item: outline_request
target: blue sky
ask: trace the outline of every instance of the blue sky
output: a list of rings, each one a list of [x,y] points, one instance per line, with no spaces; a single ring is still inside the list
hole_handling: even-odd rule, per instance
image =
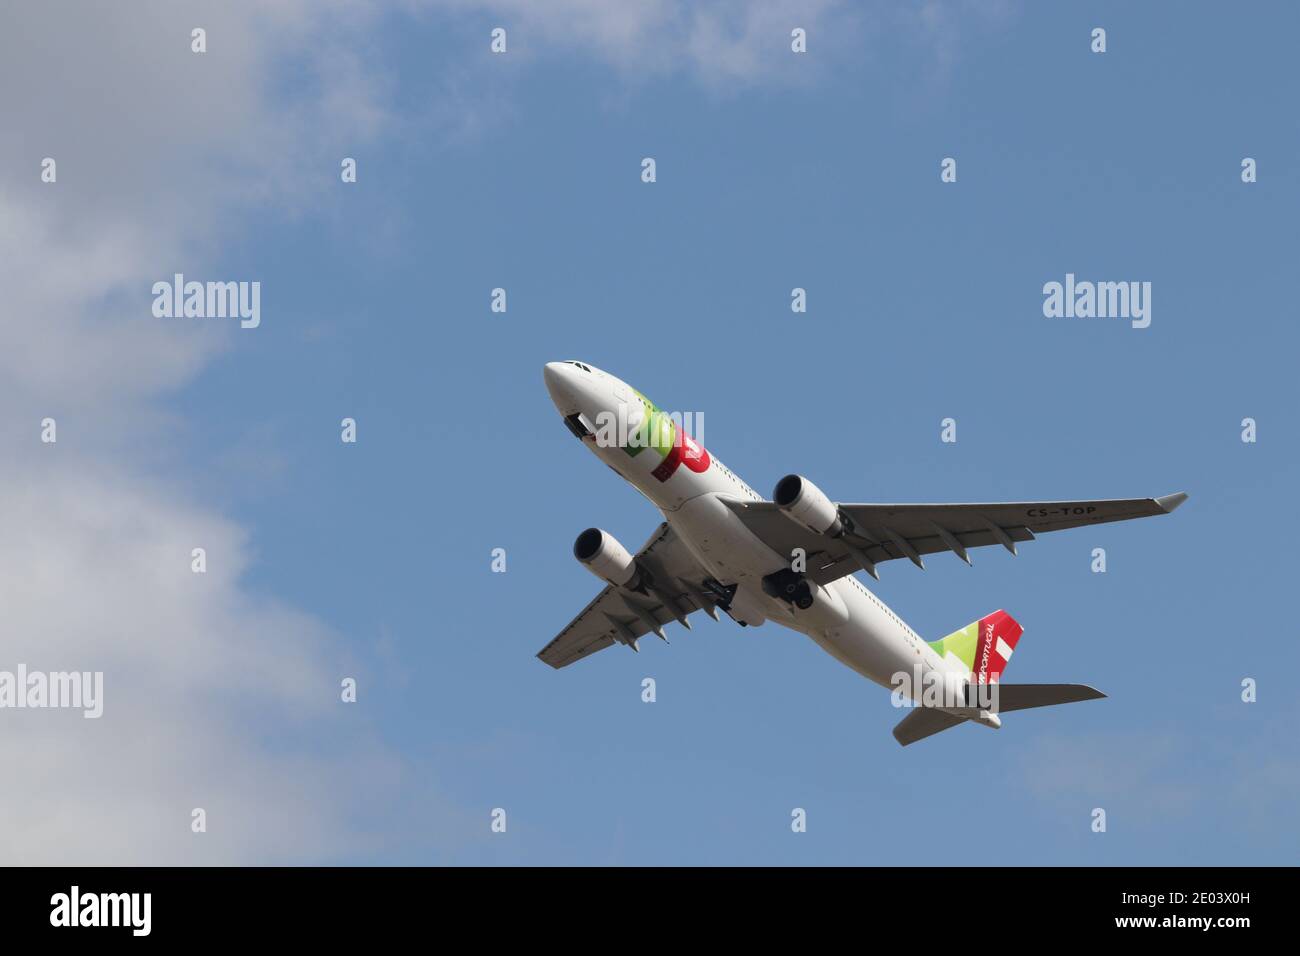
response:
[[[233,605],[284,608],[303,629],[301,695],[328,700],[342,675],[358,676],[359,703],[306,709],[276,696],[275,627],[228,659],[228,698],[257,705],[211,710],[249,766],[306,780],[263,801],[264,777],[250,770],[238,806],[265,828],[319,798],[333,808],[264,854],[251,838],[236,861],[504,864],[959,864],[1288,864],[1300,848],[1293,807],[1300,788],[1289,577],[1298,519],[1286,505],[1296,484],[1294,214],[1299,196],[1292,6],[972,3],[716,10],[721,29],[782,30],[733,63],[678,11],[626,39],[612,22],[589,32],[570,3],[539,19],[510,4],[430,5],[388,13],[333,41],[350,50],[341,85],[368,103],[327,136],[302,139],[271,159],[244,142],[239,169],[293,160],[262,194],[236,196],[199,240],[141,254],[141,275],[261,280],[262,326],[250,331],[201,322],[168,331],[199,356],[131,402],[100,462],[228,527],[242,557],[225,595]],[[569,438],[541,386],[544,361],[580,357],[629,381],[664,408],[704,413],[707,448],[761,492],[796,470],[842,502],[1027,500],[1191,494],[1175,517],[1062,533],[1004,552],[881,566],[880,598],[931,641],[999,607],[1026,627],[1008,679],[1093,683],[1108,700],[1009,716],[998,734],[967,726],[903,750],[893,739],[890,698],[793,632],[700,620],[633,655],[618,647],[556,673],[533,656],[600,587],[569,555],[576,533],[597,524],[636,547],[659,522],[651,506]],[[1042,286],[1071,272],[1081,279],[1151,281],[1152,323],[1044,318]],[[270,59],[253,94],[268,117],[334,116],[309,61]],[[488,31],[507,27],[511,53],[488,54]],[[245,689],[240,669],[270,666],[272,680]],[[807,25],[809,54],[791,55],[785,36]],[[336,181],[341,156],[358,158],[358,183]],[[148,282],[100,290],[141,301]],[[508,313],[489,312],[490,289],[507,289]],[[358,421],[358,443],[338,441],[343,416]],[[1089,52],[1092,27],[1107,29],[1108,52]],[[790,313],[794,286],[807,288],[808,313]],[[957,419],[958,442],[939,442],[942,418]],[[956,158],[958,182],[940,183],[939,162]],[[488,832],[494,807],[508,811],[507,833]],[[642,157],[656,158],[658,182],[640,182]],[[507,549],[508,573],[490,573],[494,547]],[[1240,182],[1245,156],[1258,160],[1259,182]],[[1239,440],[1244,417],[1258,420],[1258,443]],[[1092,808],[1107,809],[1107,833],[1090,832]],[[1258,703],[1240,702],[1245,677],[1259,681]],[[791,833],[793,807],[808,811],[808,832]],[[641,702],[642,678],[656,678],[658,702]],[[219,138],[201,153],[216,168],[225,157]],[[1106,548],[1107,573],[1090,572],[1095,547]],[[204,196],[206,171],[176,195]],[[210,861],[190,844],[167,858]],[[142,198],[119,218],[150,217]]]

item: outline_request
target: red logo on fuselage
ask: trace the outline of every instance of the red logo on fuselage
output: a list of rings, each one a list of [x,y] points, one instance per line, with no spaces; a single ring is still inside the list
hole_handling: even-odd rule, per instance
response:
[[[691,472],[704,473],[710,465],[710,458],[706,449],[678,427],[672,448],[662,461],[652,472],[653,476],[661,482],[666,482],[676,471],[683,463]]]

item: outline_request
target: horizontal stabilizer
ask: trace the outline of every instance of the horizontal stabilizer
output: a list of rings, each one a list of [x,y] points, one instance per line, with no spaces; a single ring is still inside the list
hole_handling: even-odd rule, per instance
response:
[[[1104,698],[1105,694],[1090,686],[1078,684],[1019,684],[995,683],[985,690],[996,688],[997,702],[996,714],[1034,708]],[[978,707],[967,708],[965,716],[938,708],[917,707],[894,727],[893,734],[900,744],[905,746],[948,729],[971,719],[984,723],[985,719],[977,716],[982,712]]]
[[[1004,713],[1020,710],[1104,698],[1105,694],[1091,686],[1079,684],[1018,684],[998,683],[997,688],[997,712]]]
[[[905,746],[955,726],[965,721],[965,717],[958,717],[937,709],[918,707],[895,726],[893,734],[900,744]]]

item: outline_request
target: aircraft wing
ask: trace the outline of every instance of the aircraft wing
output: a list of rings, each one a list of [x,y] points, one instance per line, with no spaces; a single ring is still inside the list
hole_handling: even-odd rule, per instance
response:
[[[688,615],[702,608],[716,618],[713,603],[700,584],[706,575],[681,540],[667,523],[663,523],[635,556],[638,565],[648,573],[651,585],[636,591],[609,585],[550,642],[536,656],[554,668],[561,668],[616,643],[626,644],[636,650],[638,639],[654,630],[663,638],[663,625],[677,621],[689,628]]]
[[[1183,503],[1188,495],[1179,493],[1158,498],[970,504],[837,504],[841,514],[849,519],[847,530],[837,538],[815,534],[788,518],[775,503],[725,500],[753,534],[782,556],[789,556],[794,548],[803,548],[807,556],[807,577],[822,585],[862,569],[875,575],[875,563],[907,557],[923,569],[924,554],[951,551],[970,564],[966,549],[999,544],[1016,554],[1016,543],[1033,539],[1039,533],[1169,513]]]

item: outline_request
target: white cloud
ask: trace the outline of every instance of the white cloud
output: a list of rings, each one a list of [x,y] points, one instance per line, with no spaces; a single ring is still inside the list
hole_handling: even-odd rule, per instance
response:
[[[353,727],[356,719],[339,700],[339,677],[353,673],[340,642],[318,620],[278,602],[253,598],[240,587],[251,559],[243,530],[177,497],[174,489],[130,475],[114,475],[102,460],[85,462],[50,448],[49,465],[0,478],[0,575],[4,583],[5,633],[0,669],[103,671],[103,715],[85,720],[79,711],[11,710],[0,711],[0,763],[7,769],[0,807],[6,821],[0,852],[11,863],[155,863],[300,862],[363,849],[367,841],[350,820],[372,799],[387,800],[382,787],[366,792],[350,781],[383,779],[396,773],[395,761]],[[206,809],[210,833],[195,836],[188,828],[193,807]],[[198,545],[207,549],[207,574],[190,571],[190,550]],[[329,741],[322,756],[292,741]]]
[[[1118,733],[1043,735],[1028,741],[1017,758],[1025,785],[1034,796],[1062,813],[1077,814],[1101,806],[1132,824],[1155,828],[1192,816],[1210,817],[1242,834],[1258,829],[1267,830],[1280,816],[1288,813],[1300,791],[1300,765],[1293,746],[1254,733],[1242,735],[1226,720],[1220,733],[1189,735],[1184,727],[1162,729],[1144,728]],[[1290,726],[1289,713],[1279,720],[1280,726]]]
[[[1118,735],[1041,736],[1027,743],[1020,756],[1025,783],[1032,793],[1063,808],[1111,807],[1118,802],[1130,806],[1146,821],[1187,812],[1200,795],[1189,790],[1181,779],[1170,779],[1176,768],[1180,767],[1186,745],[1177,735],[1146,732]]]
[[[543,57],[576,51],[599,58],[628,77],[638,75],[648,78],[684,71],[715,92],[732,92],[754,86],[805,82],[825,56],[852,43],[861,19],[861,5],[843,0],[719,0],[697,3],[686,0],[624,0],[615,4],[598,0],[425,0],[434,7],[492,18],[485,28],[504,26],[509,32],[512,53],[525,57]],[[797,26],[807,30],[811,53],[802,59],[791,54],[791,30]]]
[[[955,61],[960,34],[972,25],[1006,21],[1017,4],[1010,0],[673,0],[406,0],[410,9],[450,11],[481,20],[485,51],[489,29],[498,26],[508,29],[511,55],[528,59],[579,53],[597,58],[618,71],[625,80],[652,79],[678,73],[686,74],[714,94],[733,94],[756,88],[805,85],[832,77],[835,65],[870,59],[883,48],[903,48],[916,56],[919,73],[942,73]],[[796,26],[807,32],[807,54],[792,55],[791,32]],[[900,77],[900,82],[913,83],[912,77]]]
[[[339,681],[349,667],[343,642],[313,616],[275,601],[254,598],[244,583],[252,568],[248,533],[187,496],[180,481],[163,476],[149,448],[169,422],[162,396],[193,379],[238,331],[194,328],[152,319],[150,285],[179,271],[202,275],[225,240],[264,209],[291,216],[325,181],[335,181],[342,150],[378,134],[387,123],[372,81],[351,51],[352,33],[366,16],[349,4],[21,4],[8,11],[0,40],[0,85],[11,91],[0,133],[0,286],[5,292],[0,330],[0,528],[0,602],[5,610],[0,669],[104,671],[104,715],[88,721],[78,711],[0,710],[0,763],[7,769],[0,795],[0,856],[13,863],[305,862],[364,852],[374,846],[393,795],[401,764],[366,734],[364,719],[339,701]],[[280,101],[279,70],[301,69],[310,94]],[[40,419],[58,419],[58,444],[39,442]],[[58,183],[40,183],[40,162],[47,155],[58,162]],[[192,834],[189,813],[197,806],[208,812],[208,834]],[[190,53],[190,29],[206,27],[209,53]],[[189,570],[194,546],[208,550],[207,574]]]
[[[300,208],[326,182],[336,182],[341,151],[378,134],[388,121],[379,101],[379,83],[346,48],[364,49],[361,14],[349,3],[151,4],[21,4],[10,11],[0,41],[0,85],[23,94],[10,97],[0,129],[0,151],[7,159],[0,183],[0,275],[8,320],[0,324],[0,379],[11,389],[94,410],[106,396],[138,399],[188,380],[206,359],[227,344],[224,332],[160,325],[147,314],[149,285],[178,271],[199,272],[222,242],[263,207],[285,216]],[[282,71],[298,71],[294,101],[281,103]],[[40,162],[46,156],[58,162],[58,184],[39,182]],[[207,29],[208,53],[190,52],[190,29]]]
[[[406,767],[342,719],[338,694],[344,643],[308,613],[251,595],[245,581],[253,569],[249,533],[188,496],[151,447],[171,424],[165,400],[241,334],[235,327],[161,322],[149,315],[150,285],[178,271],[203,278],[258,279],[209,273],[225,243],[270,214],[289,217],[307,208],[319,189],[336,187],[339,159],[394,128],[412,130],[384,105],[394,83],[370,45],[379,13],[361,0],[189,3],[155,0],[128,4],[41,3],[13,5],[0,32],[0,86],[11,92],[0,132],[0,409],[0,604],[6,611],[0,666],[105,671],[105,716],[86,721],[76,712],[0,711],[1,816],[0,857],[15,863],[303,862],[365,852],[397,818],[373,808],[390,805]],[[807,80],[802,69],[823,69],[821,51],[853,49],[860,26],[857,4],[833,1],[689,3],[682,0],[429,1],[411,7],[506,18],[513,51],[527,60],[578,51],[635,78],[684,72],[718,92]],[[444,133],[482,122],[455,119],[498,93],[480,88],[472,54],[464,62],[437,65],[442,84],[460,98],[421,117]],[[810,59],[801,66],[788,51],[793,26],[809,30]],[[191,834],[188,815],[195,806],[208,811],[209,834]],[[39,443],[39,421],[58,418],[59,444]],[[189,572],[190,550],[207,548],[208,574]],[[58,161],[58,184],[39,182],[41,159]],[[206,29],[208,53],[190,53],[190,29]]]

